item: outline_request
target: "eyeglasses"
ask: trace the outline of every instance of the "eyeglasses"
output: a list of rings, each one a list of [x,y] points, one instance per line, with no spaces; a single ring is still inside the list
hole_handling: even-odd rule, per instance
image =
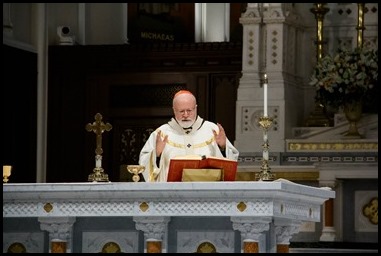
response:
[[[192,109],[179,110],[175,110],[176,112],[182,115],[187,114],[192,114],[194,112],[196,107],[195,107]]]

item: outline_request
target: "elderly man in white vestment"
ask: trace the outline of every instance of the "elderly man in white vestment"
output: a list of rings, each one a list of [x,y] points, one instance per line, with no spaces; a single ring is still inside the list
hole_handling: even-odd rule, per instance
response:
[[[221,124],[208,121],[197,115],[197,102],[195,96],[189,91],[185,90],[181,90],[174,95],[173,104],[174,117],[167,123],[162,125],[149,135],[150,136],[140,152],[139,164],[145,166],[145,170],[143,176],[146,182],[166,182],[167,180],[170,159],[177,156],[186,155],[196,155],[222,157],[234,160],[238,160],[239,152],[228,139]]]

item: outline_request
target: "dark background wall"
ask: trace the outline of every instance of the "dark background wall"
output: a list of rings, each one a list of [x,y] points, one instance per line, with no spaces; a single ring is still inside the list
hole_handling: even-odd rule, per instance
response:
[[[2,152],[2,165],[12,165],[12,173],[10,179],[11,182],[36,182],[36,154],[37,150],[36,145],[37,121],[37,54],[12,47],[3,44],[3,72],[2,95],[2,139],[1,143],[3,148]]]

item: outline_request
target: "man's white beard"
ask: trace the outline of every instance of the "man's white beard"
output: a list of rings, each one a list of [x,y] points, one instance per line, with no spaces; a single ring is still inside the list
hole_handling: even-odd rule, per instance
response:
[[[194,122],[194,120],[189,120],[183,121],[185,120],[179,120],[178,122],[182,128],[187,128],[192,126]]]

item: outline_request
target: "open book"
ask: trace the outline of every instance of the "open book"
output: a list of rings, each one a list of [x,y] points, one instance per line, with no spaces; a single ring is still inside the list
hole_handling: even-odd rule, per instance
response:
[[[186,155],[184,156],[179,156],[175,157],[170,160],[169,170],[168,174],[167,181],[176,181],[180,182],[182,180],[183,170],[186,169],[221,169],[223,172],[223,181],[235,181],[236,171],[237,173],[238,161],[224,158],[208,156],[208,157],[203,156],[199,155]]]

